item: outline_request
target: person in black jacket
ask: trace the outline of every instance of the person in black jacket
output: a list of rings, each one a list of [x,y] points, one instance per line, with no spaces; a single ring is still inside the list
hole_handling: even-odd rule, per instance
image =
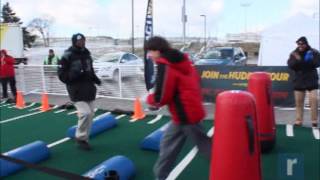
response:
[[[318,82],[319,76],[316,68],[320,66],[320,56],[319,52],[315,49],[311,48],[308,42],[306,37],[300,37],[296,42],[298,46],[295,50],[291,53],[287,63],[289,68],[294,71],[293,81],[295,101],[296,105],[296,118],[295,125],[301,126],[303,121],[303,110],[304,106],[305,92],[308,91],[309,93],[309,98],[311,109],[311,119],[313,127],[317,127],[318,121],[318,104],[317,93],[319,86]]]
[[[58,74],[59,78],[66,86],[71,101],[73,101],[78,113],[78,124],[76,132],[76,141],[80,149],[90,150],[91,148],[88,142],[89,138],[89,135],[94,115],[94,105],[93,103],[96,97],[96,92],[97,90],[95,84],[101,85],[101,81],[96,75],[93,68],[92,61],[93,61],[89,51],[85,46],[85,36],[79,33],[72,36],[72,46],[65,51],[64,54],[59,62],[58,70]]]

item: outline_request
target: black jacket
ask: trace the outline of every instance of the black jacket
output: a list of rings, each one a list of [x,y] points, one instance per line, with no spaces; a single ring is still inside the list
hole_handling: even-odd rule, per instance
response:
[[[305,52],[299,52],[298,49],[295,50],[291,53],[289,58],[287,62],[289,68],[293,70],[294,71],[293,78],[293,85],[295,90],[309,90],[318,89],[319,87],[318,82],[319,76],[316,68],[320,66],[320,55],[318,51],[309,47],[308,48]],[[306,60],[307,56],[306,55],[308,51],[310,51],[312,55],[308,59],[310,60]],[[300,56],[300,60],[296,59],[296,57],[292,53],[296,53]]]
[[[80,49],[73,46],[66,50],[63,56],[59,62],[58,70],[58,74],[59,78],[62,82],[66,84],[67,90],[70,98],[72,102],[83,101],[91,101],[95,99],[96,93],[96,88],[95,84],[100,84],[101,82],[95,73],[92,64],[92,58],[87,48]]]

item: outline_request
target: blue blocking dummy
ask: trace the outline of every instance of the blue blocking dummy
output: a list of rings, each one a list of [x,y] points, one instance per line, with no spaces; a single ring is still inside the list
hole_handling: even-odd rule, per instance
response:
[[[107,160],[96,166],[83,175],[84,176],[95,179],[96,180],[102,180],[107,179],[107,177],[111,179],[115,179],[126,180],[131,179],[134,177],[136,169],[132,161],[126,157],[118,155],[111,158]]]
[[[37,163],[46,159],[49,158],[50,154],[49,150],[47,146],[44,142],[40,141],[35,141],[35,142],[28,144],[12,150],[8,152],[4,153],[4,155],[21,160],[31,163]],[[2,177],[7,176],[20,170],[24,168],[24,166],[14,163],[1,159],[0,160],[0,177]]]
[[[145,149],[143,150],[159,151],[160,149],[160,143],[164,132],[168,126],[168,124],[165,124],[164,126],[158,129],[150,134],[146,137],[144,138],[140,144],[140,148]]]
[[[103,116],[99,116],[94,119],[92,125],[90,133],[90,137],[92,137],[98,134],[103,132],[104,131],[114,127],[117,125],[117,121],[113,115],[101,115]],[[77,126],[76,125],[71,127],[70,127],[67,132],[67,136],[71,138],[75,138],[75,134]]]

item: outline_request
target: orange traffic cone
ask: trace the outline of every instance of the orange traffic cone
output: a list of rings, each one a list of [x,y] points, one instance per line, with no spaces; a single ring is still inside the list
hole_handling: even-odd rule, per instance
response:
[[[45,91],[42,95],[42,103],[41,110],[42,112],[50,110],[50,107],[47,93]]]
[[[16,100],[16,108],[23,109],[25,106],[25,102],[21,91],[17,91]]]
[[[140,101],[140,99],[138,96],[135,100],[134,105],[134,113],[132,117],[133,118],[138,120],[139,119],[143,119],[145,117],[145,113],[143,111],[142,105]]]

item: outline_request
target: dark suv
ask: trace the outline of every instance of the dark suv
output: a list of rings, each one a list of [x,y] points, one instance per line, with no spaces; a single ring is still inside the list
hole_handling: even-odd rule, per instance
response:
[[[17,65],[21,63],[25,64],[26,66],[28,59],[26,58],[15,58],[15,63],[13,64]]]
[[[194,64],[199,65],[228,65],[241,66],[246,65],[247,57],[246,57],[244,52],[243,51],[240,47],[217,47],[210,49]]]

